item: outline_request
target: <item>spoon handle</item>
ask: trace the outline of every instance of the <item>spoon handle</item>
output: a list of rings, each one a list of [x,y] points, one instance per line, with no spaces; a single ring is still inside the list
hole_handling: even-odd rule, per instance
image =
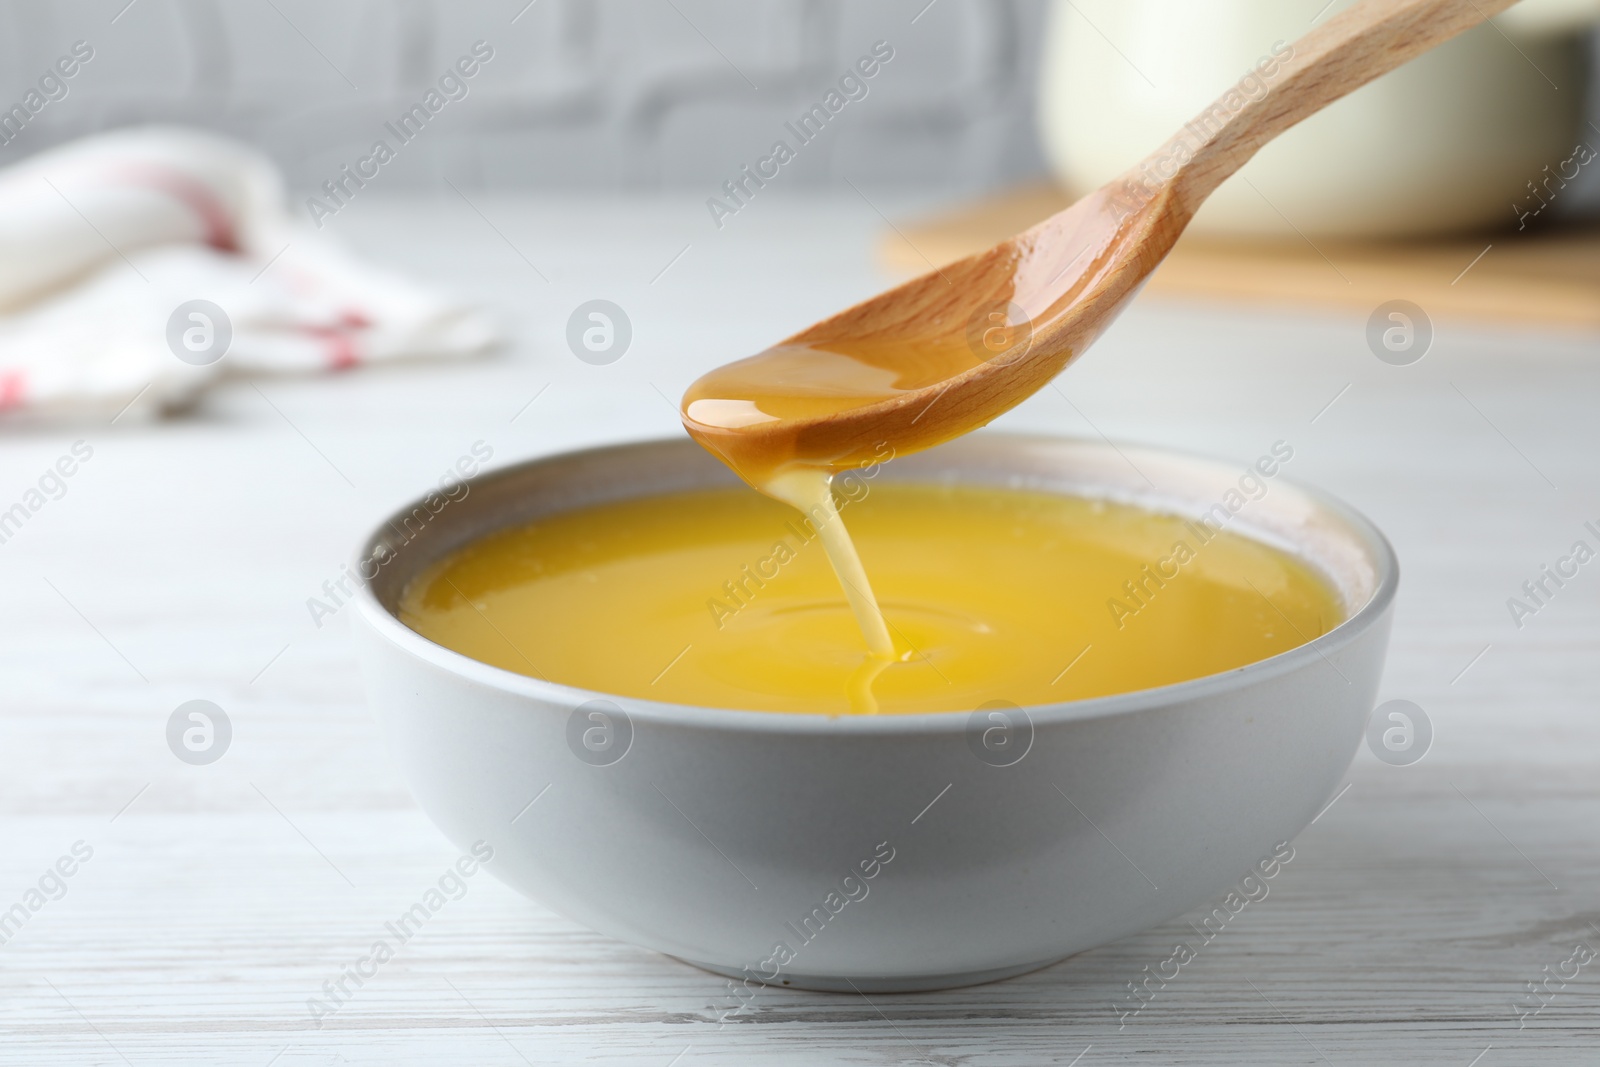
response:
[[[1225,180],[1245,164],[1263,146],[1285,130],[1343,96],[1511,6],[1517,0],[1361,0],[1283,49],[1281,42],[1235,85],[1126,176],[1152,196],[1167,185],[1189,215]]]

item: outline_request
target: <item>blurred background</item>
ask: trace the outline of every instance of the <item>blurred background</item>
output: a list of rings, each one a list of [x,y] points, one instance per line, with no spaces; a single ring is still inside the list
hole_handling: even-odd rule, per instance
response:
[[[785,173],[790,185],[823,187],[844,180],[971,192],[1041,177],[1048,170],[1038,131],[1043,60],[1086,66],[1087,104],[1114,120],[1123,115],[1119,92],[1182,101],[1170,64],[1173,45],[1206,46],[1211,65],[1225,72],[1253,61],[1255,45],[1288,38],[1345,3],[1230,0],[1162,9],[1161,0],[1112,4],[1102,0],[922,0],[767,0],[759,5],[705,0],[641,4],[618,0],[352,2],[179,0],[39,3],[9,0],[0,6],[3,100],[19,100],[72,42],[85,39],[98,50],[91,72],[71,84],[70,98],[0,154],[6,162],[85,134],[142,122],[184,123],[242,138],[266,151],[296,188],[313,189],[427,88],[471,41],[486,40],[504,56],[473,90],[477,100],[408,154],[384,181],[397,188],[437,188],[446,175],[465,186],[486,188],[635,189],[717,184],[826,88],[874,39],[897,38],[903,47],[891,77],[872,87],[874,104]],[[1511,70],[1539,81],[1531,52],[1558,69],[1568,100],[1587,93],[1549,38],[1568,37],[1586,56],[1594,47],[1584,23],[1593,5],[1562,0],[1532,0],[1501,21],[1519,36],[1477,81]],[[1592,200],[1593,177],[1563,210],[1576,210]],[[1181,32],[1186,18],[1207,24],[1204,37]],[[1141,59],[1161,74],[1161,91],[1138,69]],[[1069,84],[1059,69],[1048,88]]]
[[[186,123],[252,142],[278,163],[293,188],[313,189],[433,83],[469,43],[485,39],[503,56],[473,89],[476,101],[412,150],[384,181],[396,188],[437,188],[446,175],[463,186],[484,188],[639,189],[718,183],[818,96],[875,39],[898,38],[894,75],[871,87],[874,103],[784,173],[792,186],[827,186],[844,180],[971,192],[1038,178],[1048,170],[1039,135],[1040,95],[1090,78],[1082,104],[1115,121],[1126,117],[1130,92],[1141,110],[1182,105],[1195,63],[1171,66],[1178,47],[1205,52],[1205,65],[1225,73],[1252,63],[1258,46],[1293,38],[1346,0],[1219,0],[1193,5],[1164,5],[1162,0],[933,0],[767,0],[758,4],[695,0],[640,4],[617,0],[351,2],[179,0],[37,3],[0,3],[1,99],[18,102],[70,43],[83,39],[98,50],[90,72],[70,84],[70,97],[0,154],[8,162],[75,137],[140,122]],[[1568,53],[1592,53],[1588,0],[1528,0],[1501,19],[1500,42],[1478,66],[1477,88],[1504,96],[1549,69],[1566,105],[1594,107]],[[1586,205],[1597,182],[1589,177],[1564,211]],[[1435,124],[1476,101],[1446,98]]]
[[[0,101],[12,101],[0,128],[0,167],[94,134],[154,124],[212,132],[250,147],[288,189],[289,221],[348,229],[372,194],[654,194],[691,240],[703,221],[719,232],[755,193],[767,201],[853,190],[880,216],[880,261],[906,272],[990,245],[1127,168],[1230,85],[1252,96],[1267,84],[1249,72],[1350,0],[1219,0],[1187,5],[1161,0],[778,0],[757,4],[686,0],[644,4],[582,0],[315,4],[304,0],[111,0],[0,6]],[[1154,290],[1304,304],[1370,305],[1398,285],[1419,288],[1423,305],[1504,319],[1600,323],[1600,309],[1571,283],[1600,283],[1593,248],[1501,247],[1469,296],[1430,277],[1474,248],[1466,234],[1543,231],[1589,217],[1600,202],[1600,169],[1587,165],[1600,108],[1590,77],[1600,0],[1528,0],[1335,106],[1273,143],[1205,206],[1192,237],[1278,244],[1245,257],[1189,256],[1158,277]],[[781,141],[795,150],[767,182],[740,176]],[[831,92],[840,103],[808,138],[796,123]],[[1379,264],[1361,242],[1424,241]],[[853,66],[877,45],[894,57],[863,79]],[[52,73],[74,47],[92,54],[67,78]],[[1350,271],[1323,243],[1353,242]],[[378,142],[394,155],[371,163]],[[866,197],[880,189],[894,211]],[[102,236],[126,252],[113,226]]]
[[[234,4],[216,0],[138,0],[111,23],[121,4],[8,2],[0,7],[0,99],[18,99],[72,41],[86,39],[100,50],[63,105],[20,142],[0,149],[1,161],[97,131],[140,122],[183,122],[241,138],[263,148],[296,188],[314,189],[410,105],[477,39],[498,50],[472,91],[472,103],[405,154],[384,183],[399,188],[441,188],[445,175],[466,188],[608,190],[717,186],[771,140],[873,44],[888,35],[901,45],[891,78],[874,79],[872,105],[785,171],[786,183],[822,187],[850,179],[972,192],[1039,175],[1045,170],[1034,126],[1039,54],[1047,6],[1044,0],[938,1],[949,9],[908,24],[907,3],[839,0],[778,0],[754,4],[676,0],[675,4],[566,0],[497,3],[418,0],[332,4],[293,0]]]
[[[0,915],[80,840],[95,856],[0,949],[0,1062],[640,1062],[641,1049],[700,1062],[904,1062],[908,1034],[938,1062],[1093,1063],[1310,1063],[1307,1032],[1335,1063],[1470,1063],[1593,1063],[1593,971],[1519,1027],[1513,1010],[1542,972],[1600,933],[1599,604],[1592,567],[1522,614],[1511,604],[1580,538],[1600,547],[1600,363],[1599,101],[1591,78],[1600,0],[1529,0],[1290,130],[1220,190],[1126,315],[1060,379],[996,422],[1000,428],[1157,444],[1248,462],[1282,440],[1295,448],[1287,476],[1334,492],[1373,518],[1397,547],[1404,573],[1382,700],[1413,700],[1431,721],[1429,740],[1402,761],[1365,747],[1265,906],[1124,1033],[1107,1006],[1171,946],[1175,927],[1153,930],[1018,981],[839,1015],[837,999],[793,993],[759,1026],[719,1031],[704,1010],[722,986],[671,961],[600,938],[484,880],[324,1031],[311,1028],[304,1005],[454,854],[410,798],[365,703],[339,580],[355,546],[381,519],[467,457],[494,467],[565,449],[681,434],[676,401],[691,380],[929,267],[1007,237],[1140,159],[1218,94],[1260,95],[1273,55],[1350,4],[1316,0],[0,0],[0,719]],[[171,740],[173,716],[200,699],[230,728],[203,764]],[[609,317],[607,347],[581,341],[594,313]]]

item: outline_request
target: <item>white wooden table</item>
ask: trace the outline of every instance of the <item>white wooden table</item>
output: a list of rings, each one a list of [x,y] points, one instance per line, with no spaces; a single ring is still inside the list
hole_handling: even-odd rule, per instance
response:
[[[1295,841],[1295,862],[1143,1011],[1120,1028],[1113,1005],[1187,928],[1179,921],[1008,983],[935,994],[872,997],[772,991],[751,1018],[718,1026],[724,981],[580,928],[481,875],[319,1030],[306,1003],[366,949],[384,922],[436,880],[455,853],[412,804],[364,707],[343,614],[314,627],[306,606],[370,524],[482,439],[498,463],[574,445],[679,432],[671,400],[701,368],[751,350],[883,284],[868,251],[882,221],[861,199],[789,200],[777,191],[717,233],[694,195],[656,201],[476,201],[493,226],[458,200],[364,197],[334,227],[360,248],[502,307],[518,340],[492,361],[229,386],[187,417],[155,425],[0,431],[0,507],[8,506],[77,438],[93,445],[94,457],[0,552],[5,639],[0,646],[0,910],[11,907],[79,840],[94,852],[0,949],[0,1062],[23,1064],[633,1063],[648,1064],[1391,1064],[1488,1067],[1600,1062],[1600,960],[1580,972],[1519,1028],[1514,1006],[1581,941],[1600,949],[1600,562],[1587,566],[1519,631],[1505,601],[1600,519],[1600,368],[1592,337],[1489,330],[1441,321],[1431,354],[1409,368],[1380,364],[1364,343],[1365,317],[1140,304],[1059,385],[1006,418],[1015,427],[1171,444],[1248,461],[1281,437],[1296,447],[1289,474],[1339,493],[1373,517],[1398,546],[1404,574],[1384,695],[1424,706],[1437,732],[1430,754],[1406,768],[1358,753],[1345,794]],[[578,362],[563,341],[568,312],[594,296],[621,303],[635,326],[631,351],[608,368]],[[235,735],[220,763],[189,767],[168,751],[164,725],[177,704],[199,697],[224,707]]]

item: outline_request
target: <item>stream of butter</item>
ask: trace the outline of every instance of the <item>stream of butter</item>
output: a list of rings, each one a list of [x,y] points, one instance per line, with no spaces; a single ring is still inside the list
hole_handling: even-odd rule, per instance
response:
[[[816,468],[794,467],[768,479],[761,488],[763,492],[798,509],[804,515],[810,517],[817,528],[824,548],[871,654],[879,659],[892,660],[898,656],[886,622],[856,548],[839,514],[833,498],[830,472]]]
[[[848,680],[846,690],[853,713],[874,714],[880,710],[873,686],[886,668],[904,654],[897,649],[856,547],[838,512],[832,493],[832,473],[826,470],[794,466],[768,478],[761,487],[766,494],[792,506],[811,519],[865,641],[869,654]]]

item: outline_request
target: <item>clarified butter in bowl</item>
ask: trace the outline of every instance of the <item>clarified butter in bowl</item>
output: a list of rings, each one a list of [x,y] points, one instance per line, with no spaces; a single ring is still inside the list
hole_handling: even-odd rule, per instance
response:
[[[491,870],[519,890],[593,928],[754,983],[867,991],[945,987],[1017,974],[1179,914],[1236,879],[1300,830],[1333,792],[1361,737],[1380,675],[1398,569],[1384,538],[1350,509],[1284,480],[1285,444],[1246,465],[1218,464],[1164,451],[985,433],[838,477],[835,496],[893,640],[893,658],[871,655],[817,536],[823,522],[756,494],[691,441],[659,441],[542,458],[482,476],[424,524],[401,511],[364,545],[358,629],[371,699],[420,803],[455,842],[492,844]]]

